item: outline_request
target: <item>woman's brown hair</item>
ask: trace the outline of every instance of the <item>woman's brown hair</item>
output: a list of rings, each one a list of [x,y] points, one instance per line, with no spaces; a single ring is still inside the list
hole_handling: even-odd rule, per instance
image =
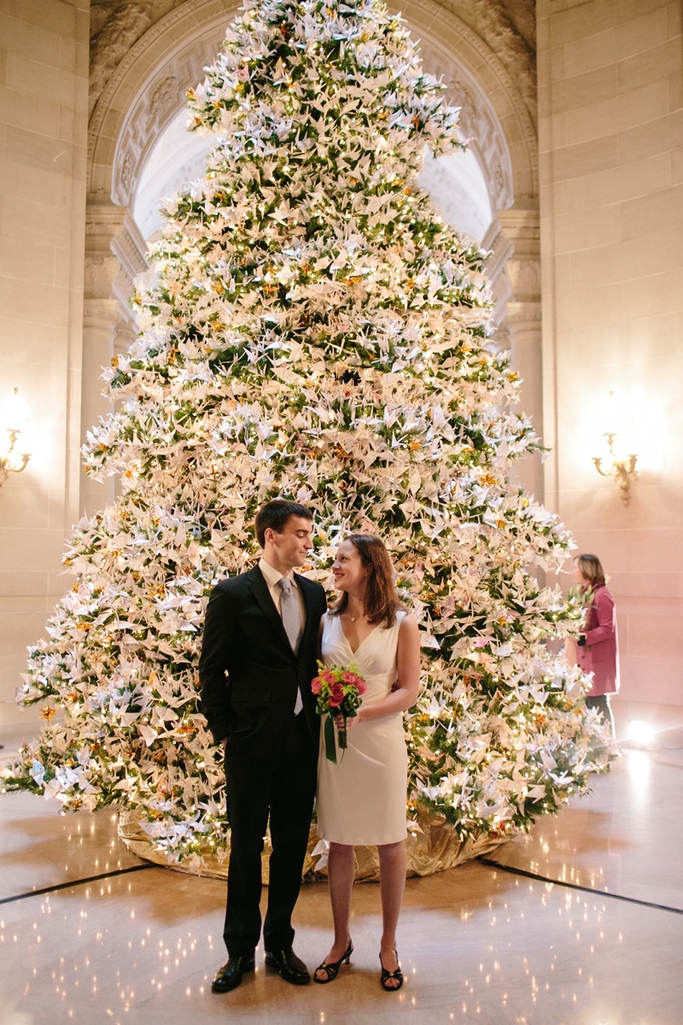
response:
[[[588,582],[593,590],[600,586],[604,586],[606,582],[606,576],[599,558],[593,554],[581,554],[576,556],[574,561],[576,562],[581,573]]]
[[[362,563],[369,571],[364,599],[365,613],[370,624],[384,623],[387,628],[393,626],[396,620],[396,613],[402,606],[394,585],[394,570],[387,550],[380,538],[370,534],[353,534],[344,539],[351,542],[359,553]],[[331,610],[331,614],[338,615],[346,610],[348,603],[348,594],[344,592],[339,601]]]

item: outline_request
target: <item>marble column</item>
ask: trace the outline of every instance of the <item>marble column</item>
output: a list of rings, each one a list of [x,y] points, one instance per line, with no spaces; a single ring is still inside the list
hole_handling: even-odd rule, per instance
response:
[[[486,267],[492,281],[496,306],[494,317],[497,339],[511,350],[512,366],[522,381],[519,409],[531,418],[538,435],[542,437],[543,417],[542,346],[540,280],[540,228],[538,207],[534,205],[516,206],[498,213],[482,244],[492,252]],[[514,478],[539,500],[543,502],[544,492],[541,456],[535,455],[521,460],[514,469]]]
[[[127,303],[137,277],[149,270],[145,258],[146,244],[128,208],[97,199],[90,199],[87,206],[86,237],[81,434],[83,442],[89,429],[113,410],[112,402],[103,394],[104,384],[101,379],[103,368],[109,365],[114,354],[126,348],[135,334],[134,316]],[[109,477],[102,483],[92,480],[82,472],[81,491],[81,511],[90,515],[114,500],[115,480]]]

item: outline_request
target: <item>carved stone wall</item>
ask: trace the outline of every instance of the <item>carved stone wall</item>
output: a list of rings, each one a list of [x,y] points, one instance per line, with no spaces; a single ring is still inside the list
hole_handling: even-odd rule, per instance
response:
[[[464,137],[468,139],[470,147],[475,153],[483,169],[488,185],[492,210],[506,209],[514,203],[513,171],[506,140],[498,118],[486,95],[473,76],[465,67],[455,65],[453,58],[442,44],[435,43],[430,37],[423,35],[421,42],[421,52],[426,67],[446,84],[450,101],[461,108],[460,125]]]
[[[535,68],[533,57],[522,37],[513,32],[507,19],[494,19],[492,10],[476,19],[472,16],[479,4],[464,0],[455,3],[450,0],[407,0],[399,6],[420,42],[427,68],[445,79],[451,100],[463,106],[463,130],[473,137],[472,145],[489,177],[492,199],[499,193],[493,209],[502,209],[521,199],[525,204],[538,197],[538,152],[535,95]],[[491,41],[475,27],[480,22],[485,23]],[[499,8],[489,0],[480,0],[485,8]]]
[[[135,195],[140,174],[157,137],[184,105],[186,91],[202,78],[201,69],[214,60],[223,39],[225,25],[222,17],[219,25],[210,25],[199,32],[197,36],[186,39],[170,57],[157,75],[150,80],[147,88],[137,97],[128,114],[117,143],[111,194],[115,202],[130,205]]]
[[[520,91],[529,98],[529,112],[535,120],[536,73],[535,68],[535,0],[441,0],[441,6],[460,17],[488,46],[501,60],[511,74],[520,80]],[[135,43],[154,25],[171,11],[185,4],[188,0],[145,0],[144,4],[124,0],[94,0],[91,4],[91,52],[90,107],[92,113],[108,81],[119,64]]]
[[[148,0],[144,3],[137,3],[126,0],[92,0],[90,10],[90,65],[89,110],[92,113],[111,75],[132,47],[142,35],[172,9],[182,4],[186,0]]]
[[[535,40],[535,0],[455,0],[440,0],[440,5],[457,16],[477,35],[498,58],[515,81],[527,107],[528,112],[535,125],[537,118]]]

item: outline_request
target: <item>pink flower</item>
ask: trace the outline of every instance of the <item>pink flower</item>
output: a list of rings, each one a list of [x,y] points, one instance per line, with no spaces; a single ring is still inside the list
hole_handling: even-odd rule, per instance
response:
[[[329,701],[330,708],[338,707],[342,702],[344,698],[344,691],[341,683],[335,682],[332,686]]]
[[[342,672],[341,677],[344,683],[355,691],[359,695],[366,693],[367,689],[365,682],[361,677],[350,671],[346,670]]]
[[[319,676],[314,678],[311,682],[311,689],[313,694],[317,695],[320,691],[322,685],[323,684]]]

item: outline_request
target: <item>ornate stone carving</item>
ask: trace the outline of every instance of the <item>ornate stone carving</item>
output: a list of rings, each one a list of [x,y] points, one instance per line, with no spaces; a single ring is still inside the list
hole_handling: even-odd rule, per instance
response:
[[[454,13],[488,45],[515,79],[533,123],[536,121],[535,8],[534,0],[439,0],[439,6]],[[189,0],[149,0],[145,3],[132,3],[127,0],[96,0],[91,4],[90,87],[89,99],[91,113],[116,69],[135,43],[174,8],[194,6]],[[170,95],[177,83],[163,80],[156,87],[150,102],[150,115],[156,119],[167,110],[171,103]]]
[[[505,189],[495,178],[496,159],[490,149],[482,163],[490,180],[492,198],[499,209],[522,197],[536,197],[538,193],[538,157],[536,123],[535,72],[531,58],[520,56],[527,51],[526,43],[513,30],[504,12],[497,20],[492,16],[499,7],[493,0],[485,4],[487,15],[477,20],[468,0],[404,0],[402,8],[420,43],[426,67],[443,75],[452,101],[459,102],[459,92],[464,98],[463,130],[467,131],[468,121],[474,118],[473,134],[478,140],[473,146],[479,158],[497,133],[503,140],[500,155],[501,172],[504,178],[508,169],[512,172],[508,145],[514,142],[516,156],[513,180],[506,200],[501,196]],[[495,134],[482,116],[492,111],[499,130]],[[482,26],[490,23],[490,31],[484,32]],[[519,55],[515,62],[510,55],[514,52]],[[500,31],[494,32],[491,26],[495,23]],[[505,134],[499,127],[506,124]],[[517,43],[511,44],[512,35]]]
[[[98,317],[105,309],[114,331],[118,322],[133,322],[133,316],[128,306],[128,300],[132,292],[135,278],[147,271],[148,267],[145,257],[146,245],[129,210],[111,203],[90,201],[87,208],[86,227],[85,296],[87,309],[98,312]]]
[[[518,322],[527,317],[534,321],[540,318],[541,279],[540,268],[540,230],[538,209],[533,208],[514,208],[499,212],[482,242],[483,248],[490,250],[486,270],[492,283],[496,305],[494,312],[494,323],[501,326],[506,320],[509,328],[513,318]]]
[[[514,200],[512,172],[507,143],[498,118],[479,85],[463,66],[458,65],[456,70],[452,54],[449,58],[431,40],[423,36],[421,43],[421,52],[425,67],[433,74],[444,81],[450,102],[461,107],[460,127],[464,136],[470,140],[470,145],[479,159],[489,186],[489,195],[493,210],[506,209]]]
[[[118,139],[113,175],[112,198],[122,205],[129,205],[133,202],[140,172],[151,148],[168,122],[182,107],[185,101],[185,91],[201,80],[201,69],[213,61],[223,39],[225,24],[221,21],[220,26],[211,25],[197,37],[189,40],[176,51],[165,64],[149,89],[139,94],[129,112]]]
[[[515,302],[519,303],[534,304],[540,303],[541,293],[540,252],[540,225],[538,208],[516,208],[500,212],[498,217],[502,232],[512,243],[514,250],[507,261],[507,273],[510,280]]]
[[[120,174],[120,179],[124,192],[129,193],[133,178],[134,163],[132,155],[130,153],[126,153],[123,159]]]
[[[455,14],[485,42],[496,55],[514,79],[521,94],[533,123],[537,122],[535,30],[534,0],[439,0],[441,6]],[[530,21],[530,14],[533,19],[533,36]]]
[[[149,104],[149,114],[151,124],[160,121],[170,108],[176,109],[179,95],[182,95],[180,85],[177,78],[173,75],[165,76],[154,86]]]
[[[531,51],[535,54],[536,50],[536,0],[501,0],[501,5],[518,33],[525,41]]]
[[[144,4],[113,0],[93,0],[93,78],[103,71],[94,94],[100,98],[91,120],[89,151],[89,189],[113,197],[119,203],[128,204],[135,191],[138,175],[153,139],[181,106],[184,90],[201,77],[201,67],[214,59],[224,28],[239,0],[150,0]],[[532,29],[533,0],[406,0],[404,11],[421,41],[426,67],[438,74],[445,74],[452,99],[463,106],[463,132],[474,137],[473,146],[490,182],[492,205],[499,209],[510,205],[514,195],[537,195],[537,161],[534,125],[526,82],[534,86],[533,55],[518,25],[524,25],[527,36]],[[528,157],[519,149],[521,165],[512,173],[507,144],[500,123],[511,114],[520,122],[514,133],[515,141],[525,139]],[[129,81],[134,68],[137,81],[133,109],[129,109]],[[461,46],[477,77],[476,83],[458,56]],[[498,117],[484,93],[491,89],[495,92]],[[157,71],[157,79],[141,78],[145,67]],[[125,124],[119,119],[125,110]],[[116,155],[111,146],[116,139]]]
[[[128,0],[95,0],[91,4],[91,48],[90,61],[91,67],[89,100],[91,113],[113,72],[126,54],[148,29],[173,8],[182,4],[186,0],[147,0],[143,3],[135,3]]]

